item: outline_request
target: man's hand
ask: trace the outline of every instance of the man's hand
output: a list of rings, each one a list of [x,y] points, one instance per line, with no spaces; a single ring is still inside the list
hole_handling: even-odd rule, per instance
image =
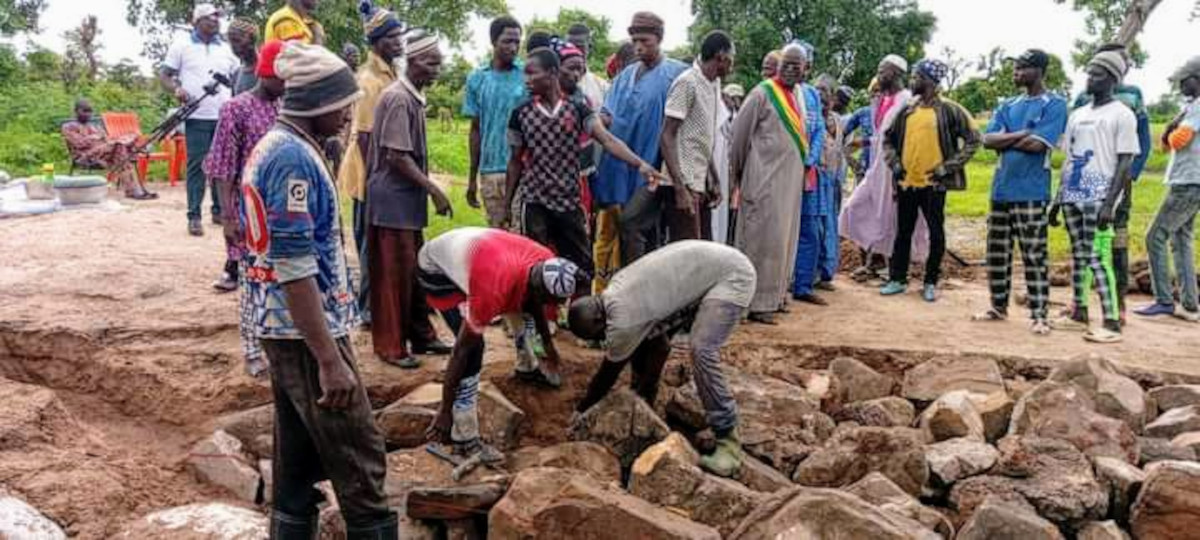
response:
[[[731,210],[736,210],[740,209],[741,197],[741,191],[740,186],[735,186],[731,191],[729,197],[729,205]]]
[[[679,185],[675,187],[675,201],[676,209],[689,216],[694,215],[696,211],[695,199],[694,198],[691,189],[683,185]]]
[[[451,217],[453,213],[453,210],[450,202],[447,196],[439,189],[432,189],[430,193],[437,215],[442,216]]]
[[[190,96],[187,91],[180,86],[176,89],[174,94],[176,99],[181,105],[186,103],[190,100]]]
[[[709,186],[709,190],[706,195],[706,206],[711,209],[716,208],[721,204],[723,198],[723,194],[719,184],[715,183]]]
[[[509,223],[512,218],[511,211],[511,205],[506,204],[500,211],[500,216],[499,223],[500,227],[505,228],[509,228],[510,223]]]
[[[646,163],[642,163],[639,168],[639,173],[646,179],[650,186],[651,190],[658,188],[656,187],[668,178]]]
[[[343,410],[349,408],[354,396],[357,385],[354,375],[343,359],[339,358],[328,362],[321,362],[319,370],[319,382],[322,394],[317,403],[321,407],[337,410]]]
[[[1102,207],[1097,225],[1099,230],[1106,230],[1111,228],[1115,220],[1115,214],[1113,206],[1107,204]]]
[[[466,201],[471,208],[479,209],[481,205],[478,198],[478,188],[476,182],[470,182],[468,188],[466,195]]]
[[[1061,208],[1059,204],[1056,203],[1051,205],[1050,210],[1049,208],[1048,222],[1051,227],[1056,227],[1056,228],[1060,226],[1060,214]]]
[[[425,435],[428,441],[446,444],[451,444],[451,433],[453,425],[453,418],[451,410],[448,406],[444,406],[439,409],[438,414],[427,429]]]

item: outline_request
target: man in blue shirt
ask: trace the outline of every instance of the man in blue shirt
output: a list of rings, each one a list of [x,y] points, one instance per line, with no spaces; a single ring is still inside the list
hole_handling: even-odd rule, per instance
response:
[[[1006,101],[996,110],[982,143],[1000,155],[1000,162],[994,176],[991,199],[992,210],[989,218],[987,253],[988,275],[992,307],[974,318],[980,321],[1002,321],[1006,319],[1012,280],[1014,242],[1020,242],[1032,319],[1032,331],[1038,335],[1049,334],[1047,306],[1050,287],[1047,262],[1048,228],[1047,208],[1051,199],[1051,156],[1065,128],[1067,120],[1067,104],[1062,97],[1047,92],[1043,82],[1050,60],[1047,53],[1033,48],[1015,60],[1014,83],[1025,90],[1024,94]]]
[[[503,227],[506,175],[510,154],[507,138],[507,126],[513,110],[527,97],[523,74],[523,64],[517,59],[522,36],[522,29],[518,21],[508,16],[502,16],[491,22],[490,35],[494,53],[488,65],[482,66],[471,73],[467,80],[462,113],[472,119],[469,144],[470,152],[470,169],[467,203],[474,208],[480,208],[480,194],[490,227],[497,228]]]

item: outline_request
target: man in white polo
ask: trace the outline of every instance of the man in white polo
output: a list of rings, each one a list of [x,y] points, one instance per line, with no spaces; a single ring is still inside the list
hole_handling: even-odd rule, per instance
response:
[[[204,87],[213,81],[213,74],[233,75],[237,73],[240,63],[220,33],[220,13],[211,3],[201,3],[193,9],[193,31],[175,41],[169,49],[161,68],[160,80],[165,90],[174,95],[181,105],[205,95]],[[215,132],[221,106],[232,97],[231,90],[221,85],[216,95],[204,99],[185,123],[187,161],[187,201],[188,233],[194,236],[202,236],[201,211],[207,182],[201,166],[208,153]],[[213,193],[212,214],[214,223],[221,224],[219,198]]]

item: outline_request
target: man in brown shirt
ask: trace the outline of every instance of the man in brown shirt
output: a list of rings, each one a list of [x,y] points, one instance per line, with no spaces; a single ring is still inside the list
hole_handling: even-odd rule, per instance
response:
[[[368,152],[367,209],[368,221],[368,255],[373,342],[376,355],[384,362],[406,369],[418,368],[420,364],[413,354],[450,354],[450,347],[439,341],[429,318],[430,310],[417,280],[417,255],[424,242],[423,229],[428,224],[427,205],[430,194],[439,215],[450,215],[451,209],[448,196],[429,178],[425,118],[426,98],[421,91],[437,79],[443,59],[435,37],[419,29],[407,33],[407,73],[386,89],[380,97]]]

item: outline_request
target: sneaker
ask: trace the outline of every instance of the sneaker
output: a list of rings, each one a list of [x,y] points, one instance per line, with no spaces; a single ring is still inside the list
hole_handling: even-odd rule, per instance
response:
[[[191,236],[200,237],[204,235],[204,231],[200,221],[197,217],[197,219],[189,219],[187,228],[188,232]]]
[[[1030,329],[1033,334],[1039,336],[1046,336],[1051,333],[1052,329],[1049,323],[1044,319],[1036,319],[1031,322]]]
[[[819,281],[814,287],[819,290],[830,292],[834,292],[838,289],[832,281]]]
[[[922,296],[925,301],[929,303],[933,303],[937,301],[937,297],[936,286],[932,284],[925,284],[923,290]]]
[[[700,466],[704,469],[719,477],[731,478],[739,473],[743,459],[743,455],[740,441],[736,432],[717,440],[716,449],[713,453],[701,457]]]
[[[227,273],[223,272],[220,278],[216,280],[212,283],[212,287],[217,291],[221,293],[227,293],[236,291],[238,288],[238,281]]]
[[[1187,322],[1194,323],[1200,322],[1200,310],[1185,310],[1177,310],[1174,316],[1179,319]]]
[[[1134,312],[1138,316],[1151,318],[1165,316],[1173,316],[1176,312],[1174,304],[1164,304],[1155,302],[1157,303],[1148,305],[1135,309]]]
[[[971,320],[974,322],[1001,322],[1007,320],[1007,313],[995,308],[991,308],[972,316]]]
[[[1062,317],[1053,321],[1052,326],[1053,329],[1061,331],[1086,332],[1089,330],[1089,324],[1083,321],[1079,321],[1071,317]]]
[[[1084,335],[1084,339],[1092,343],[1105,344],[1119,343],[1124,340],[1121,333],[1104,327],[1100,327],[1089,331]]]
[[[408,370],[419,369],[422,365],[420,360],[416,356],[409,355],[402,358],[385,358],[381,357],[380,360],[385,363],[402,369]]]
[[[903,294],[907,291],[907,284],[899,282],[889,281],[880,289],[880,294],[884,296],[893,296]]]
[[[829,305],[828,301],[815,294],[807,294],[793,295],[793,299],[797,301],[819,306],[825,306]]]
[[[428,342],[419,344],[414,344],[411,351],[415,354],[441,356],[448,355],[453,352],[453,346],[445,343],[437,339]]]
[[[250,377],[261,380],[268,379],[269,363],[265,357],[246,358],[245,371]]]

